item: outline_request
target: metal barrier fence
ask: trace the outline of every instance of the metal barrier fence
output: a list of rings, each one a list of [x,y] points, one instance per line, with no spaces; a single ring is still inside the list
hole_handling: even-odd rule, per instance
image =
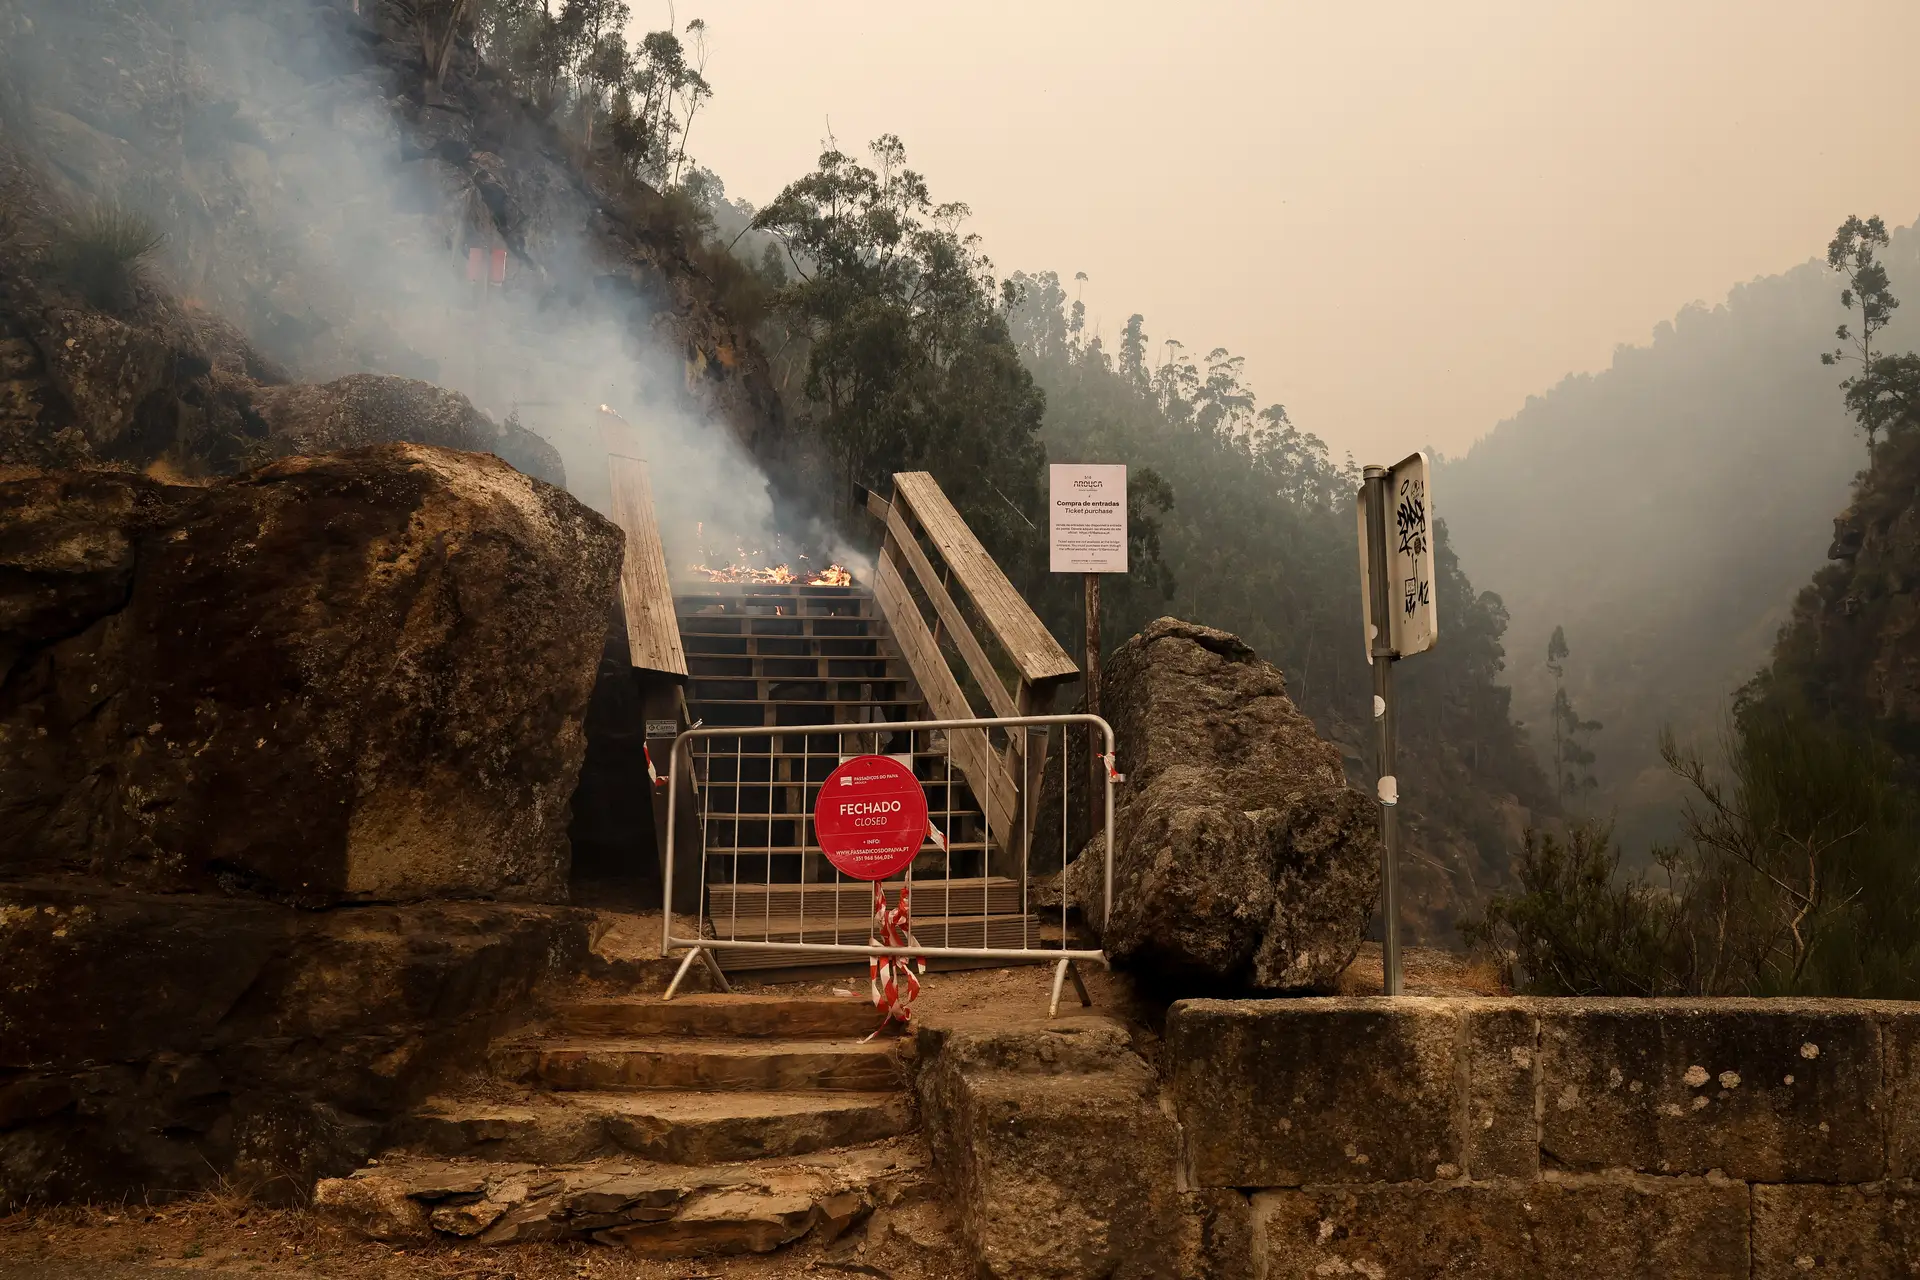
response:
[[[1103,923],[1113,897],[1113,733],[1098,715],[1067,714],[968,719],[799,725],[694,727],[675,738],[670,757],[661,955],[690,948],[664,998],[670,1000],[696,960],[704,961],[722,990],[730,990],[716,951],[756,952],[748,968],[790,967],[847,956],[1055,962],[1050,1012],[1056,1012],[1064,983],[1071,976],[1082,1004],[1091,1003],[1074,962],[1107,962],[1101,948],[1072,946],[1064,868],[1070,859],[1072,734],[1080,726],[1107,765],[1099,792],[1084,782],[1086,756],[1080,753],[1084,795],[1098,795],[1105,833],[1101,907]],[[817,841],[812,813],[823,783],[844,762],[866,755],[889,756],[910,768],[927,798],[930,830],[900,881],[882,885],[886,905],[898,908],[901,884],[911,885],[911,940],[904,946],[881,945],[872,882],[850,877],[830,862]],[[675,876],[692,873],[702,885],[691,937],[678,932],[673,908]],[[1055,814],[1041,811],[1045,766],[1058,734],[1058,852],[1053,852]],[[1059,909],[1040,910],[1033,893],[1036,869],[1061,869]],[[683,796],[692,800],[696,821],[682,815]]]

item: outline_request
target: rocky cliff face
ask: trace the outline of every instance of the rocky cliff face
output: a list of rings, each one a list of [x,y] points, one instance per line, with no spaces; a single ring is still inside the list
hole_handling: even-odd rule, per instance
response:
[[[463,43],[439,86],[429,86],[415,7],[392,0],[81,0],[56,5],[0,0],[0,192],[9,210],[0,227],[0,448],[17,461],[69,464],[94,458],[224,472],[264,456],[255,445],[271,433],[248,387],[376,372],[429,381],[462,393],[495,422],[515,415],[550,438],[588,437],[598,401],[624,397],[763,453],[777,449],[780,411],[757,346],[726,312],[683,234],[624,194],[617,203],[584,176],[564,141],[520,104]],[[109,315],[83,305],[43,268],[77,218],[104,203],[137,209],[166,235],[148,281]]]

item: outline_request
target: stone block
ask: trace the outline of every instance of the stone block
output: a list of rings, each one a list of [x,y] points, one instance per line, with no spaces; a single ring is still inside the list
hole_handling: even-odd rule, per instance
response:
[[[1248,1194],[1234,1189],[1211,1188],[1194,1193],[1202,1226],[1202,1275],[1208,1280],[1238,1280],[1255,1275],[1253,1217],[1252,1205]]]
[[[1753,1280],[1801,1280],[1805,1277],[1844,1277],[1848,1280],[1892,1280],[1920,1275],[1920,1188],[1908,1180],[1858,1186],[1788,1185],[1758,1186],[1753,1189]]]
[[[1175,1004],[1168,1017],[1167,1056],[1195,1182],[1200,1187],[1276,1187],[1318,1182],[1410,1181],[1461,1177],[1476,1160],[1488,1174],[1525,1174],[1533,1169],[1532,1015],[1518,1002],[1429,999],[1315,999],[1268,1001],[1192,1001]]]
[[[960,1087],[964,1120],[959,1129],[973,1151],[970,1183],[961,1188],[961,1234],[982,1275],[1000,1280],[1135,1280],[1179,1274],[1180,1228],[1188,1222],[1178,1192],[1178,1135],[1174,1123],[1156,1105],[1148,1072],[1039,1077],[1007,1072],[986,1072],[965,1076]]]
[[[1200,1250],[1200,1217],[1181,1189],[1179,1127],[1160,1101],[1153,1072],[1127,1045],[1126,1028],[1108,1018],[1082,1017],[979,1030],[923,1027],[917,1039],[915,1092],[944,1192],[959,1216],[959,1234],[980,1276],[1027,1280],[1116,1280],[1194,1274]]]
[[[1621,1168],[1656,1174],[1699,1174],[1718,1169],[1733,1178],[1756,1182],[1867,1182],[1883,1176],[1887,1116],[1883,1100],[1880,1033],[1872,1006],[1833,1001],[1723,1000],[1581,1001],[1539,1002],[1542,1164],[1574,1172]]]
[[[1920,1178],[1920,1009],[1908,1004],[1884,1004],[1880,1010],[1885,1098],[1884,1115],[1887,1126],[1887,1176],[1896,1179]]]
[[[1503,1002],[1485,1002],[1486,1008],[1464,1000],[1460,1011],[1466,1027],[1464,1174],[1477,1180],[1502,1177],[1531,1178],[1539,1172],[1539,1149],[1535,1113],[1538,1068],[1537,1023],[1532,1011]]]
[[[432,1234],[427,1211],[410,1197],[404,1183],[377,1175],[321,1180],[315,1188],[313,1203],[315,1210],[350,1227],[368,1239],[390,1243],[414,1243],[430,1239]]]
[[[1487,1183],[1313,1187],[1257,1193],[1252,1202],[1254,1248],[1260,1250],[1253,1273],[1269,1280],[1320,1280],[1324,1277],[1392,1278],[1473,1276],[1476,1280],[1622,1280],[1635,1276],[1649,1280],[1748,1280],[1748,1187],[1721,1180],[1605,1175]]]

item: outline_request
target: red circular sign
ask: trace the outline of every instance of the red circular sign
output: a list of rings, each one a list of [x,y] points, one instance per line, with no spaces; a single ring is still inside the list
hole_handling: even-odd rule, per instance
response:
[[[838,766],[822,786],[814,808],[814,824],[819,845],[834,866],[852,877],[871,881],[882,880],[907,866],[922,846],[930,829],[927,805],[921,783],[906,765],[888,756],[862,755]]]

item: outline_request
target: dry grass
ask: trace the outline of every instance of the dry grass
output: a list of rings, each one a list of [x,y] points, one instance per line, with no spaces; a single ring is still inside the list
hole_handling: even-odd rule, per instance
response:
[[[1404,993],[1422,996],[1465,996],[1494,997],[1512,994],[1495,964],[1485,958],[1435,948],[1407,947],[1401,952]],[[1383,991],[1383,958],[1380,944],[1368,942],[1339,980],[1336,993],[1349,996],[1380,995]]]

